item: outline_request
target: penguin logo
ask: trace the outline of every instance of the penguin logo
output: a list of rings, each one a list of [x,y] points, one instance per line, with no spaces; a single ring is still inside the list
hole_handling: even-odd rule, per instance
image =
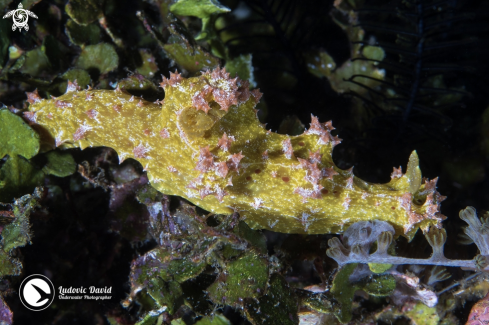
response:
[[[55,292],[54,287],[51,281],[46,277],[42,275],[38,274],[33,274],[24,279],[20,287],[19,292],[20,299],[24,306],[30,310],[35,311],[40,311],[45,309],[50,306],[53,301],[55,296]]]

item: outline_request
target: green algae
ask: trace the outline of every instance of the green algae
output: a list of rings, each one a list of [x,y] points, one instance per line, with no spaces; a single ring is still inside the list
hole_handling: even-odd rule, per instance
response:
[[[411,320],[413,325],[435,325],[439,324],[440,318],[437,312],[435,307],[428,307],[422,303],[419,302],[414,305],[414,307],[409,310],[405,312],[405,316]]]
[[[353,301],[354,295],[357,290],[363,290],[373,296],[388,296],[393,292],[396,286],[395,278],[391,275],[385,274],[373,274],[372,276],[366,277],[355,283],[351,283],[350,276],[359,264],[353,263],[343,267],[335,276],[331,290],[332,295],[339,304],[334,306],[333,310],[339,321],[343,323],[349,322],[352,318],[351,307]]]
[[[0,169],[0,202],[11,202],[14,198],[19,197],[24,194],[32,192],[36,186],[40,186],[44,177],[44,173],[31,164],[29,161],[18,155],[15,154],[10,156]]]
[[[168,57],[173,60],[182,68],[188,71],[193,74],[195,74],[200,71],[208,69],[212,69],[219,66],[219,59],[213,56],[206,52],[198,46],[192,47],[186,44],[182,43],[175,43],[171,44],[165,44],[163,47]]]
[[[170,6],[170,11],[175,14],[185,16],[194,16],[200,18],[206,18],[214,14],[225,13],[230,12],[230,9],[222,5],[216,0],[179,0]]]
[[[42,194],[41,189],[36,189],[32,195],[25,195],[18,199],[12,204],[0,204],[9,206],[12,210],[14,219],[7,225],[3,229],[1,232],[0,249],[0,277],[11,275],[20,275],[22,268],[22,262],[17,258],[13,257],[13,250],[31,243],[32,235],[30,229],[29,216],[35,209],[39,207],[39,201]]]
[[[179,258],[177,257],[173,258],[171,253],[162,248],[157,248],[147,253],[157,262],[144,265],[138,269],[137,273],[139,276],[135,277],[133,281],[142,286],[146,281],[150,281],[155,276],[159,276],[162,280],[167,282],[174,281],[181,283],[198,275],[203,271],[206,265],[205,261],[203,260],[194,263],[190,258]]]
[[[248,252],[241,257],[234,261],[229,262],[221,273],[216,282],[208,288],[209,295],[214,301],[224,303],[232,306],[236,306],[242,303],[244,299],[251,298],[259,298],[265,289],[268,279],[268,263],[266,258],[260,256],[253,252]]]
[[[77,68],[73,69],[70,69],[63,73],[61,77],[61,79],[65,80],[65,82],[60,83],[59,88],[58,87],[59,92],[64,93],[66,92],[68,84],[68,81],[73,82],[77,82],[78,86],[82,89],[86,89],[89,84],[90,84],[91,80],[89,73],[85,70],[81,69],[75,69]]]
[[[247,80],[250,84],[250,88],[255,88],[257,85],[254,76],[254,71],[252,63],[252,54],[248,54],[244,55],[242,54],[236,57],[226,60],[225,68],[229,72],[231,76],[237,76],[243,80]]]
[[[299,321],[297,314],[298,306],[299,302],[295,294],[293,294],[284,278],[278,274],[273,274],[270,278],[269,287],[266,294],[257,299],[246,299],[245,312],[249,321],[254,325],[297,325]]]
[[[99,26],[93,23],[91,24],[83,25],[77,24],[73,19],[69,19],[66,24],[66,33],[72,43],[80,46],[85,45],[93,45],[99,43],[101,39],[101,30]]]
[[[47,174],[50,174],[59,177],[65,177],[75,173],[76,169],[76,164],[71,154],[69,153],[58,151],[51,151],[45,154],[47,161],[42,170]]]
[[[183,302],[182,289],[179,283],[175,281],[171,281],[167,282],[160,278],[156,277],[150,279],[147,292],[155,302],[158,309],[165,308],[171,315],[178,309]]]
[[[369,269],[374,273],[383,273],[392,267],[392,264],[388,264],[372,263],[368,263]]]
[[[77,59],[75,63],[75,67],[85,70],[92,69],[96,69],[102,74],[112,71],[118,67],[119,62],[119,58],[115,49],[113,45],[108,43],[101,43],[94,45],[88,45],[84,47],[80,55]]]
[[[98,19],[98,18],[101,13],[100,2],[95,0],[71,0],[66,4],[65,9],[66,13],[77,23],[81,25],[86,25]]]
[[[221,315],[217,314],[212,317],[204,317],[196,322],[195,325],[231,325],[230,321],[225,317]]]
[[[7,155],[20,155],[28,159],[29,159],[38,153],[40,145],[40,136],[18,116],[5,109],[0,109],[0,138],[2,141],[0,144],[0,159]]]
[[[145,49],[141,49],[137,51],[141,57],[141,65],[138,66],[136,70],[138,73],[146,77],[153,77],[158,70],[159,69],[155,61],[155,57],[154,56],[149,50]]]

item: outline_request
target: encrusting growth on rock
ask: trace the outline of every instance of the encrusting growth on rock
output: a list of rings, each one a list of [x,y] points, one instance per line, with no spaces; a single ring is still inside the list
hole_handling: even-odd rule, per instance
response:
[[[257,90],[249,91],[249,83],[238,78],[231,78],[225,69],[216,69],[188,79],[175,72],[161,83],[165,91],[165,100],[154,103],[135,98],[123,91],[99,90],[79,90],[73,85],[66,94],[51,100],[40,99],[37,93],[28,94],[30,109],[24,116],[43,130],[49,144],[63,148],[101,146],[113,147],[121,158],[134,158],[144,166],[151,184],[162,193],[184,197],[202,208],[215,213],[228,214],[238,211],[252,228],[265,228],[280,232],[317,234],[341,232],[354,222],[378,219],[390,222],[397,233],[411,237],[419,226],[425,229],[432,225],[438,225],[444,217],[439,213],[439,205],[443,198],[435,189],[435,181],[422,180],[416,153],[412,152],[406,173],[397,170],[388,184],[371,184],[355,177],[352,172],[337,168],[332,159],[332,149],[342,141],[330,133],[334,129],[331,122],[321,123],[313,115],[309,130],[298,136],[281,135],[266,130],[256,117],[255,106],[262,94]]]

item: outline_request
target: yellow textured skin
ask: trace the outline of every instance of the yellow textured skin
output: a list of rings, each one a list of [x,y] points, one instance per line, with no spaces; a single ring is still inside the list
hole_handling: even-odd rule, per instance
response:
[[[279,232],[317,234],[341,232],[354,222],[375,219],[385,220],[393,224],[398,233],[411,237],[418,227],[425,228],[444,219],[439,212],[439,203],[443,198],[435,190],[436,181],[421,180],[416,152],[411,155],[406,175],[396,168],[388,184],[370,184],[352,175],[352,170],[342,170],[333,165],[332,148],[341,141],[331,135],[331,122],[321,124],[313,117],[310,129],[299,136],[282,135],[268,131],[259,123],[254,108],[261,95],[257,92],[248,92],[247,83],[229,77],[224,70],[215,70],[198,77],[186,79],[176,74],[162,82],[165,92],[165,100],[161,103],[153,103],[141,100],[119,90],[75,90],[72,84],[67,93],[55,99],[46,100],[29,93],[31,105],[25,117],[51,135],[54,146],[69,147],[107,146],[116,150],[121,160],[133,158],[139,161],[148,173],[151,184],[164,194],[181,196],[204,209],[224,215],[237,210],[251,227],[269,229]]]

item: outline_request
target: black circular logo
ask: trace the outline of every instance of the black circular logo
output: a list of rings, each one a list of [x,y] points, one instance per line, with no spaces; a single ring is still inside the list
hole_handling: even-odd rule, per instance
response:
[[[19,293],[20,299],[24,306],[29,309],[35,311],[40,311],[45,309],[50,306],[53,301],[55,296],[55,292],[54,287],[52,283],[48,278],[43,275],[37,274],[32,275],[24,279],[20,287]]]

